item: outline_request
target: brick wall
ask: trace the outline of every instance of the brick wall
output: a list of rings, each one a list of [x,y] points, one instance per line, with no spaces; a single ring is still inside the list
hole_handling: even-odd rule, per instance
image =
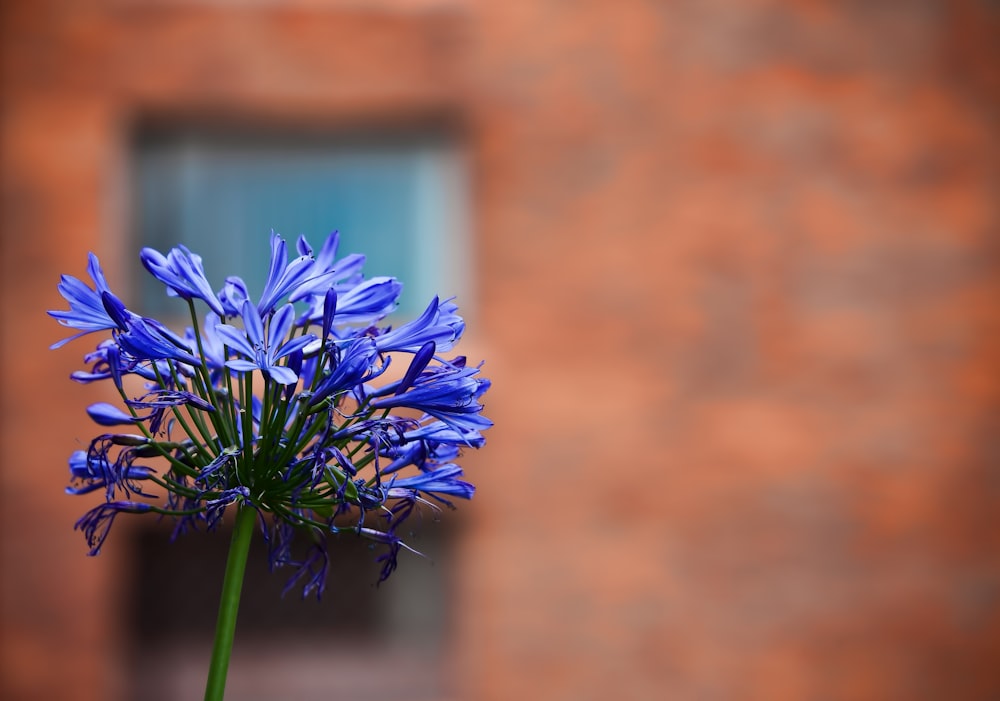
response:
[[[486,449],[466,462],[481,491],[463,510],[448,670],[458,699],[858,699],[985,699],[1000,696],[1000,565],[1000,481],[997,148],[997,10],[989,3],[656,2],[584,3],[346,2],[92,2],[5,2],[3,13],[2,397],[2,696],[13,699],[108,699],[125,693],[126,623],[115,604],[130,564],[113,542],[93,561],[70,526],[82,507],[63,498],[66,456],[91,429],[79,417],[96,390],[65,382],[78,353],[44,351],[60,332],[41,312],[61,305],[54,288],[60,272],[81,273],[87,250],[99,250],[111,276],[126,277],[134,263],[115,254],[127,231],[129,134],[139,119],[195,119],[296,128],[445,119],[460,124],[472,155],[478,308],[470,332],[493,380],[487,411],[497,423]]]

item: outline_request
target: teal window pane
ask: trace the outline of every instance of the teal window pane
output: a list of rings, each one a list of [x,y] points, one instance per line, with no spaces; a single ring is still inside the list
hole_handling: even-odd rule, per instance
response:
[[[301,233],[317,248],[333,229],[341,234],[340,255],[357,251],[367,255],[366,276],[393,275],[404,283],[400,312],[410,315],[421,310],[433,294],[460,296],[468,307],[467,191],[461,154],[454,141],[439,133],[382,136],[313,137],[242,135],[176,131],[143,134],[137,141],[134,166],[137,186],[135,250],[148,245],[163,251],[182,243],[203,256],[207,276],[217,289],[227,275],[240,274],[255,296],[262,288],[268,267],[270,230],[281,233],[292,247]],[[144,310],[151,314],[177,311],[177,303],[164,297],[160,284],[145,275],[138,284]]]

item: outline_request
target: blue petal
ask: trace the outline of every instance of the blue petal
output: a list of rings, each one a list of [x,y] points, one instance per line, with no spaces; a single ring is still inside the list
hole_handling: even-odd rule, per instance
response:
[[[137,418],[108,403],[101,402],[90,405],[87,409],[88,416],[98,424],[104,426],[110,426],[134,424],[140,422]]]
[[[237,316],[241,313],[243,302],[249,298],[249,296],[245,282],[240,278],[236,276],[232,276],[227,278],[224,286],[218,295],[227,316]]]
[[[344,352],[332,372],[319,384],[309,404],[314,406],[328,397],[349,389],[376,376],[383,371],[376,369],[375,363],[379,354],[371,338],[359,338],[354,341]]]
[[[269,373],[272,379],[280,384],[289,385],[296,383],[298,381],[298,377],[293,370],[287,367],[272,365],[265,370]]]
[[[424,370],[434,355],[436,346],[433,341],[427,341],[417,352],[411,362],[403,378],[399,383],[395,393],[397,395],[401,394],[410,387]]]
[[[205,301],[220,317],[226,313],[208,282],[203,269],[201,257],[193,253],[183,246],[179,246],[172,249],[166,257],[153,248],[143,248],[140,254],[140,260],[150,273],[168,287],[168,292],[188,300],[196,298]]]
[[[273,355],[273,360],[278,360],[304,348],[315,341],[316,337],[312,334],[309,334],[292,339],[281,346],[277,350]]]
[[[475,486],[458,478],[463,477],[463,471],[458,465],[446,465],[433,470],[395,480],[390,488],[390,495],[392,495],[392,487],[400,487],[416,489],[422,492],[444,494],[469,499],[474,495]]]
[[[70,305],[70,310],[49,310],[49,315],[58,320],[60,324],[72,328],[81,329],[80,333],[53,344],[50,348],[56,349],[75,339],[94,331],[113,329],[116,325],[110,316],[102,301],[102,295],[110,292],[98,260],[94,254],[90,252],[88,260],[88,271],[94,283],[94,290],[75,277],[67,275],[62,276],[57,289]]]
[[[380,351],[385,352],[399,350],[413,352],[426,342],[432,341],[436,344],[438,353],[450,350],[464,329],[464,324],[456,325],[453,320],[461,318],[451,313],[455,307],[449,302],[442,303],[435,297],[420,317],[393,330],[387,331],[376,338],[376,343]],[[446,315],[442,317],[442,311],[446,311]]]
[[[339,296],[335,320],[341,324],[349,321],[366,322],[383,317],[395,309],[397,299],[402,288],[401,284],[393,278],[385,277],[374,277],[357,285]]]
[[[241,330],[229,325],[223,324],[217,324],[215,327],[216,332],[221,338],[222,342],[231,348],[249,357],[254,357],[255,350],[248,340],[245,331]]]
[[[255,349],[263,347],[264,333],[262,318],[260,313],[250,300],[246,300],[243,305],[242,312],[242,316],[247,336],[252,347]]]
[[[226,361],[226,366],[239,372],[251,372],[260,368],[258,364],[250,361],[237,359]]]
[[[269,323],[267,335],[267,344],[268,348],[276,348],[287,337],[292,328],[294,321],[294,309],[293,305],[289,303],[280,308],[271,319]]]
[[[297,258],[289,265],[286,260],[286,248],[284,240],[272,231],[271,238],[271,261],[267,280],[258,305],[261,314],[265,315],[270,312],[278,301],[290,293],[294,294],[301,285],[311,277],[313,266],[312,258],[304,255]]]

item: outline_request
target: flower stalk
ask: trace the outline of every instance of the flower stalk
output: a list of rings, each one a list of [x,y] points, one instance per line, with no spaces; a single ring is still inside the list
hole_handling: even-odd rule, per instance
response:
[[[205,701],[223,701],[229,662],[231,655],[242,588],[256,514],[252,508],[240,507],[237,514],[227,559],[213,647],[205,693]]]

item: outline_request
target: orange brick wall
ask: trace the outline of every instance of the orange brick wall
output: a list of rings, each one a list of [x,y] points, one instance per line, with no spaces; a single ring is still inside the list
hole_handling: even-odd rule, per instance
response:
[[[315,127],[444,119],[459,125],[472,157],[476,298],[469,339],[495,382],[486,402],[496,424],[486,449],[466,462],[481,492],[464,510],[449,660],[455,698],[464,700],[827,699],[845,700],[986,699],[1000,696],[1000,371],[997,8],[985,2],[677,2],[489,3],[383,0],[364,7],[348,1],[234,2],[37,1],[5,2],[2,11],[2,433],[0,508],[2,698],[92,700],[120,697],[126,644],[116,597],[130,565],[112,541],[96,561],[71,527],[82,506],[63,497],[66,457],[90,431],[81,411],[100,391],[66,382],[80,350],[45,351],[60,332],[42,311],[62,305],[54,289],[60,273],[82,274],[86,250],[98,250],[112,277],[127,279],[134,265],[115,252],[127,232],[129,131],[143,118]]]

